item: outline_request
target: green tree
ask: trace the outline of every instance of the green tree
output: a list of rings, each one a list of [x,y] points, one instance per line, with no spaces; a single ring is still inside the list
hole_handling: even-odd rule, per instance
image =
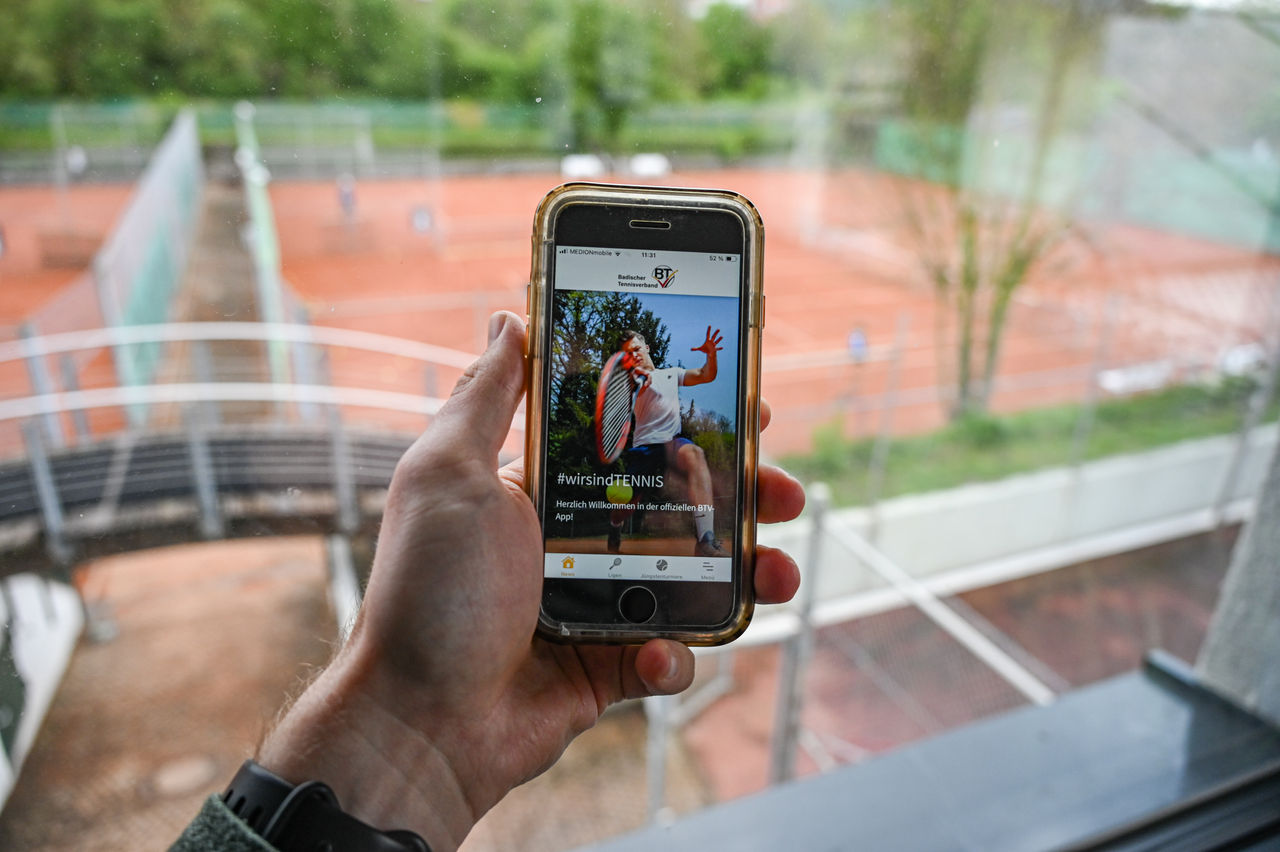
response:
[[[695,400],[690,400],[688,408],[681,411],[681,434],[691,440],[703,450],[710,470],[715,474],[734,471],[736,463],[737,434],[727,416],[711,411],[697,411]],[[723,487],[717,482],[716,493],[724,493]]]
[[[706,68],[704,72],[705,90],[708,94],[750,94],[758,96],[765,92],[770,60],[770,42],[769,31],[759,24],[742,8],[724,3],[716,3],[710,7],[698,26],[702,36]]]
[[[444,94],[501,102],[527,102],[550,93],[548,83],[557,80],[553,65],[558,59],[554,35],[566,19],[565,0],[497,0],[482,4],[458,0],[446,3],[432,27],[440,49],[439,59],[444,65]]]
[[[170,30],[168,51],[172,59],[174,75],[169,84],[172,89],[195,96],[236,97],[261,94],[265,71],[267,31],[266,23],[257,11],[239,0],[209,0],[174,6],[176,17]]]
[[[651,67],[643,16],[629,4],[596,0],[572,0],[568,48],[566,54],[571,85],[571,125],[574,145],[581,149],[598,148],[615,149],[621,132],[630,112],[648,98]]]
[[[671,338],[662,321],[649,310],[643,308],[638,297],[616,293],[568,291],[557,293],[553,301],[550,369],[552,380],[549,389],[548,441],[549,455],[557,460],[557,469],[572,473],[599,472],[599,463],[594,452],[594,404],[601,370],[606,359],[620,349],[622,333],[631,328],[645,336],[654,363],[659,366],[665,363]]]
[[[785,15],[779,15],[767,22],[769,54],[776,77],[790,86],[820,91],[840,82],[840,78],[865,58],[862,54],[862,45],[856,43],[865,14],[834,14],[818,0],[797,0]]]
[[[649,57],[649,87],[651,98],[658,102],[676,102],[692,100],[701,94],[706,73],[705,47],[698,24],[685,12],[681,0],[653,0],[647,5],[643,34],[647,42],[646,50]]]
[[[919,0],[905,8],[907,42],[911,50],[903,86],[904,140],[912,145],[916,173],[934,179],[934,184],[909,186],[902,196],[905,219],[919,246],[919,259],[942,309],[937,312],[939,338],[954,330],[953,368],[956,388],[950,411],[957,420],[987,411],[999,361],[1003,335],[1014,296],[1070,228],[1063,214],[1054,211],[1046,184],[1047,168],[1071,109],[1070,88],[1083,86],[1099,38],[1101,15],[1084,0],[1009,5],[993,0]],[[1031,114],[1032,133],[1024,140],[1030,155],[1020,162],[994,152],[1000,137],[984,123],[997,106],[1022,108]],[[1015,75],[1018,79],[1012,88],[1003,83]]]
[[[164,88],[168,69],[164,52],[165,37],[163,11],[157,0],[29,0],[19,5],[10,26],[19,31],[10,35],[16,53],[6,58],[5,92],[47,95],[116,96],[136,94]]]

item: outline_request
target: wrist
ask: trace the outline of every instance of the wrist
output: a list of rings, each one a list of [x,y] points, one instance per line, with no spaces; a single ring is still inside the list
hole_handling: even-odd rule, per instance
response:
[[[346,813],[383,830],[408,829],[421,835],[435,852],[454,852],[478,818],[466,790],[443,753],[423,731],[410,727],[374,700],[347,654],[343,654],[310,686],[264,739],[256,762],[292,784],[320,781],[332,788]]]

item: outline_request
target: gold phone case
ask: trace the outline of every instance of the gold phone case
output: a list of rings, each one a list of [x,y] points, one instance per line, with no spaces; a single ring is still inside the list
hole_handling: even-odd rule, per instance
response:
[[[745,630],[753,614],[756,529],[756,485],[759,428],[761,335],[764,308],[762,291],[763,223],[754,205],[742,195],[726,190],[637,186],[575,182],[556,187],[543,198],[535,215],[529,301],[525,459],[525,488],[542,518],[545,369],[543,357],[550,320],[546,307],[557,216],[567,205],[602,204],[732,212],[743,224],[744,236],[743,268],[747,277],[746,297],[748,316],[744,364],[745,410],[739,430],[743,458],[739,484],[742,495],[742,516],[738,519],[742,558],[735,575],[734,606],[730,616],[723,624],[691,626],[687,629],[613,623],[571,623],[559,621],[540,611],[538,633],[553,641],[633,644],[657,637],[673,639],[691,645],[719,645],[733,640]]]

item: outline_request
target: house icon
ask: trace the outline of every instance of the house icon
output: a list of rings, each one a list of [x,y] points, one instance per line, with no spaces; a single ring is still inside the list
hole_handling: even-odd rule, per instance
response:
[[[570,571],[574,568],[574,558],[571,556],[566,556],[562,561],[562,566],[563,570]]]

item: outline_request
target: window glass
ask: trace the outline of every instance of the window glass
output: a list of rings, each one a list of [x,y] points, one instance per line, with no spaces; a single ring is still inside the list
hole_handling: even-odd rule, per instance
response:
[[[548,190],[567,179],[732,188],[756,202],[766,226],[763,392],[773,409],[761,452],[811,485],[807,517],[759,534],[798,557],[811,590],[787,608],[762,608],[742,641],[702,656],[696,689],[676,703],[622,707],[574,745],[560,764],[494,810],[468,848],[565,849],[765,788],[779,778],[817,774],[1132,670],[1152,648],[1196,661],[1239,533],[1274,450],[1280,269],[1280,22],[1270,4],[1064,0],[485,0],[200,0],[15,0],[0,35],[0,353],[0,746],[0,848],[80,847],[93,837],[130,845],[176,835],[208,793],[221,788],[305,667],[323,665],[368,571],[391,470],[483,346],[492,311],[524,313],[533,209]],[[661,791],[646,786],[645,732],[669,731]],[[794,637],[797,612],[813,627],[811,652]],[[521,455],[523,434],[513,427],[502,461]],[[778,701],[796,675],[798,700]]]

